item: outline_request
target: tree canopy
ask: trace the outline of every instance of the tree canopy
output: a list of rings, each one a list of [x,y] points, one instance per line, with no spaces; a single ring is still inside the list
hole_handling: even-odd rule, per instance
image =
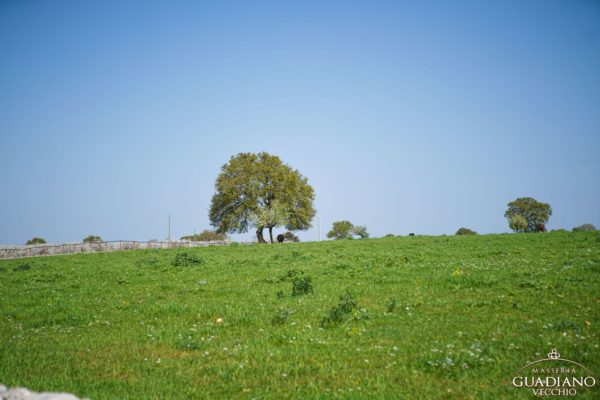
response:
[[[352,231],[351,231],[353,235],[359,236],[362,239],[368,238],[369,236],[369,232],[368,234],[366,226],[353,226]]]
[[[347,239],[351,237],[353,225],[350,221],[344,221],[338,221],[334,222],[331,230],[327,233],[327,237],[338,240],[341,239]]]
[[[39,237],[33,237],[33,238],[27,241],[26,244],[27,245],[45,244],[46,244],[46,242],[43,238]]]
[[[524,198],[519,198],[509,203],[508,204],[508,208],[504,215],[508,219],[510,228],[518,232],[535,232],[545,230],[545,225],[552,214],[552,210],[549,204],[540,202],[530,197],[526,197]],[[526,226],[523,228],[521,219],[515,216],[520,216],[524,218],[526,222]]]
[[[352,239],[354,235],[358,236],[361,238],[368,238],[369,235],[365,226],[355,226],[349,221],[338,221],[334,222],[331,230],[327,234],[327,238],[332,238],[337,240],[342,239]]]
[[[83,239],[83,243],[101,243],[102,241],[101,237],[99,236],[93,235],[89,235]]]
[[[226,234],[222,233],[218,233],[210,230],[204,230],[198,234],[182,236],[180,239],[183,240],[193,241],[197,242],[202,241],[224,241],[228,239]]]
[[[465,227],[460,227],[455,234],[456,235],[477,235],[477,232]]]
[[[215,193],[212,198],[209,214],[211,224],[221,233],[243,233],[254,227],[259,242],[266,242],[263,235],[263,230],[268,228],[271,242],[273,242],[272,230],[276,227],[284,227],[290,230],[305,230],[311,227],[311,221],[315,214],[313,206],[314,192],[306,177],[282,162],[279,157],[262,152],[257,154],[251,153],[241,153],[233,157],[223,166],[215,184]]]
[[[587,232],[596,231],[596,227],[592,224],[583,224],[583,225],[576,227],[575,227],[571,230],[574,232]]]
[[[525,232],[527,228],[527,220],[523,216],[519,214],[515,214],[510,218],[509,222],[509,226],[513,231],[518,233],[523,232]]]

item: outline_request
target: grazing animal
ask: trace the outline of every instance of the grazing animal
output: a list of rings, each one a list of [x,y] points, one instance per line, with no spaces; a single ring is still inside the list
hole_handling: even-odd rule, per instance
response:
[[[545,224],[541,223],[540,223],[536,225],[535,230],[537,232],[546,232],[546,229]]]
[[[283,234],[279,234],[277,237],[277,241],[280,243],[283,243],[285,238]]]
[[[409,233],[409,237],[413,237],[416,235],[413,233]]]

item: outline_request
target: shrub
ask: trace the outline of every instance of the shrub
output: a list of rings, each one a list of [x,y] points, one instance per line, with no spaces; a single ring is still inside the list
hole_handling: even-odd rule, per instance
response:
[[[26,245],[31,245],[44,244],[48,243],[42,238],[38,237],[34,237],[26,242]]]
[[[31,269],[31,264],[25,262],[18,265],[13,268],[13,271],[17,272],[18,271],[26,271]]]
[[[396,236],[393,234],[387,234],[383,237],[386,238],[393,238]]]
[[[172,263],[173,266],[180,267],[185,267],[197,265],[201,265],[205,262],[203,259],[190,252],[180,252],[176,254],[176,255]]]
[[[280,278],[280,281],[292,280],[303,275],[304,273],[303,271],[296,269],[289,269],[286,274]]]
[[[350,292],[347,291],[341,295],[338,304],[330,310],[329,314],[324,317],[321,322],[321,327],[326,327],[334,325],[343,323],[346,321],[356,308],[358,304]]]
[[[475,235],[478,233],[468,228],[462,227],[457,230],[456,235]]]
[[[287,321],[290,314],[289,310],[285,309],[279,309],[275,314],[272,319],[271,322],[272,325],[282,325]]]
[[[293,242],[299,242],[300,240],[298,237],[291,232],[289,231],[288,231],[283,234],[284,240],[290,241]]]
[[[219,233],[214,231],[208,230],[203,230],[200,234],[184,236],[180,238],[181,240],[196,241],[223,241],[228,239],[227,235],[223,233]]]
[[[392,313],[395,309],[397,304],[395,299],[392,299],[388,302],[387,307],[387,311],[388,313]]]
[[[83,239],[83,243],[101,243],[102,241],[102,240],[100,236],[89,235]]]
[[[313,292],[312,279],[308,276],[301,276],[295,277],[292,281],[292,296],[296,296],[305,295]]]
[[[583,224],[583,225],[576,227],[575,227],[571,230],[574,232],[588,232],[595,231],[597,230],[595,226],[591,224]]]

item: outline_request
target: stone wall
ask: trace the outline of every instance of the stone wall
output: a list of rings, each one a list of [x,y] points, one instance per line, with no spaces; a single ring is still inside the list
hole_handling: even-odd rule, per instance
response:
[[[48,392],[38,393],[29,390],[24,388],[13,388],[9,389],[4,385],[0,384],[0,400],[81,400],[76,396],[71,394],[65,393]],[[83,400],[88,400],[86,399],[80,399]]]
[[[93,243],[73,243],[54,245],[38,245],[30,246],[0,247],[0,259],[8,259],[66,254],[86,253],[116,251],[143,249],[158,249],[181,248],[203,247],[213,245],[224,245],[229,244],[229,241],[196,242],[188,241],[166,241],[160,242],[156,241],[144,242],[119,240],[121,241],[113,241]]]

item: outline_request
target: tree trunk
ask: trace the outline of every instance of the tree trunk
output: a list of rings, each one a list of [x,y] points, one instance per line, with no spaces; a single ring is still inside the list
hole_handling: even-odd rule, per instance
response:
[[[257,228],[256,232],[258,243],[266,243],[266,242],[263,235],[263,227],[258,227],[260,228]]]
[[[273,232],[273,227],[271,226],[269,226],[269,230],[270,242],[273,243],[273,235],[272,230]]]

